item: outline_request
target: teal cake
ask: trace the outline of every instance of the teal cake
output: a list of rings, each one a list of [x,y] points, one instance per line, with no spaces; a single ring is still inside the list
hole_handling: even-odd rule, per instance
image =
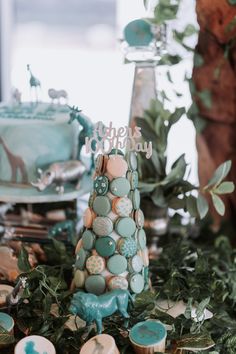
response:
[[[40,197],[40,193],[31,186],[31,182],[37,181],[38,175],[38,169],[45,170],[51,163],[71,160],[75,157],[78,132],[78,128],[76,123],[68,124],[69,118],[69,108],[65,105],[61,105],[46,103],[23,103],[21,104],[4,104],[0,105],[0,197],[3,202],[8,199],[2,196],[10,194],[10,200],[17,202],[17,197],[22,196],[22,190],[24,190],[24,196],[29,197],[32,195]],[[52,192],[50,189],[45,192],[47,194]],[[14,193],[16,197],[14,201]]]

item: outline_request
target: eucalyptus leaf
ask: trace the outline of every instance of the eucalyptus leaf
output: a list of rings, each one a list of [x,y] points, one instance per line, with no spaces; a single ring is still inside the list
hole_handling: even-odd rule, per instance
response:
[[[197,200],[197,209],[201,219],[203,219],[206,215],[208,213],[209,207],[207,200],[199,193]]]
[[[167,201],[164,195],[163,190],[160,186],[159,186],[155,188],[151,195],[151,198],[153,202],[155,205],[163,208],[167,207]]]
[[[213,204],[217,212],[222,216],[224,215],[225,211],[225,206],[223,202],[218,195],[217,195],[213,193],[212,194],[211,193],[212,197]]]
[[[210,90],[206,89],[204,90],[203,90],[199,92],[197,92],[197,96],[199,97],[202,103],[207,109],[211,109],[212,105],[211,93]]]
[[[144,193],[149,193],[153,192],[156,187],[156,183],[149,183],[141,182],[140,180],[139,185],[139,189],[141,194]]]
[[[179,63],[180,61],[181,63],[182,58],[178,55],[164,54],[161,58],[159,62],[158,61],[158,65],[174,65]]]
[[[27,272],[31,270],[31,265],[30,265],[28,257],[29,257],[27,250],[22,245],[18,258],[18,268],[23,272]]]
[[[182,117],[185,112],[185,108],[183,107],[179,108],[178,107],[175,111],[175,112],[172,113],[169,119],[169,123],[172,125],[178,122],[181,117]]]
[[[173,163],[172,168],[168,175],[163,179],[160,184],[162,185],[166,185],[170,183],[171,182],[180,180],[184,177],[186,170],[187,165],[185,159],[185,154],[183,154]]]
[[[214,186],[218,186],[221,182],[228,174],[231,168],[232,163],[231,160],[228,160],[220,165],[215,171],[212,177],[209,181],[206,187],[208,188],[209,187]]]
[[[218,187],[214,189],[214,193],[217,194],[225,194],[232,193],[234,191],[235,187],[234,183],[233,182],[225,181],[226,182],[222,182],[219,186],[218,184]]]
[[[186,206],[187,210],[192,217],[198,217],[199,213],[198,215],[197,202],[197,198],[195,196],[191,195],[189,197],[188,195],[186,202]]]

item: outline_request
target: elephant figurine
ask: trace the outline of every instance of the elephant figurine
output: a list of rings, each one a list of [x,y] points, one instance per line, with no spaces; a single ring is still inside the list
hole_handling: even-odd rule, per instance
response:
[[[111,291],[104,294],[98,296],[90,293],[86,293],[79,291],[73,295],[73,296],[69,310],[72,314],[77,315],[83,320],[85,321],[87,326],[92,324],[94,322],[96,323],[98,335],[102,333],[102,319],[109,316],[113,315],[117,310],[125,319],[130,317],[127,311],[129,302],[130,299],[133,304],[133,299],[131,295],[128,290],[116,289]]]

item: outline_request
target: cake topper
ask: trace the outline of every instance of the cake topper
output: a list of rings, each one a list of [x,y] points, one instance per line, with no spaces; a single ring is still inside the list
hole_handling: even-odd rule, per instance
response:
[[[32,88],[36,89],[34,90],[35,92],[35,98],[37,103],[38,101],[38,88],[41,88],[41,84],[40,80],[33,75],[29,64],[27,64],[27,70],[29,71],[30,77],[29,83],[30,85],[30,89],[31,91],[29,92],[32,92]]]
[[[133,128],[126,126],[121,127],[117,128],[113,127],[113,123],[111,121],[106,128],[102,122],[99,122],[95,124],[92,137],[86,137],[85,139],[86,153],[96,153],[100,151],[104,154],[109,154],[112,149],[125,149],[128,151],[142,152],[146,153],[146,158],[149,159],[152,155],[152,142],[140,141],[142,137],[141,131],[141,127],[136,126]]]
[[[68,93],[63,89],[59,90],[53,89],[55,88],[50,88],[48,91],[48,95],[51,99],[53,104],[54,103],[56,99],[57,101],[58,102],[56,103],[61,104],[61,99],[63,99],[67,104],[68,98]]]

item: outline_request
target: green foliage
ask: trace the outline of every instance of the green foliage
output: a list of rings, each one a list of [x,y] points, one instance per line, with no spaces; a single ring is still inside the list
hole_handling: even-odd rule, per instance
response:
[[[179,5],[179,1],[163,0],[159,0],[159,1],[155,8],[154,13],[154,23],[159,24],[159,25],[165,23],[166,21],[175,19],[178,11]]]
[[[26,272],[30,270],[31,268],[28,257],[28,253],[24,247],[22,245],[18,258],[18,267],[22,272]]]
[[[229,4],[234,5],[236,5],[236,0],[228,0]]]

